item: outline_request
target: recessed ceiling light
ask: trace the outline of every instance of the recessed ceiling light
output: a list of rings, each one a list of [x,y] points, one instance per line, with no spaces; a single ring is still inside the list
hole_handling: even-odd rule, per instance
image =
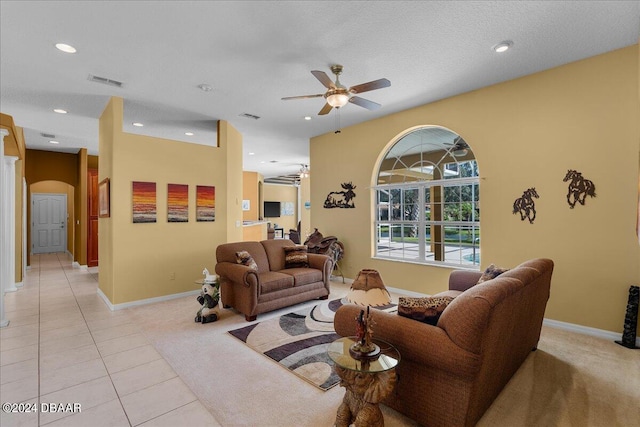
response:
[[[142,123],[138,122],[135,122],[131,124],[134,126],[139,127],[143,127],[144,125]]]
[[[192,132],[185,132],[185,135],[189,136],[193,136],[195,134]]]
[[[508,40],[509,41],[504,41],[494,46],[493,49],[495,52],[500,53],[504,52],[511,48],[513,46],[513,42]]]
[[[63,52],[68,53],[76,53],[77,49],[72,46],[64,43],[58,43],[54,46],[58,49]]]
[[[67,111],[63,109],[59,109],[57,108],[53,110],[55,112],[61,114],[67,114]]]
[[[59,144],[59,142],[54,140],[50,140],[49,143],[54,144]]]
[[[248,155],[255,155],[255,153],[253,152],[249,152]]]
[[[308,121],[312,119],[310,116],[305,116],[304,119]]]
[[[213,88],[211,85],[207,84],[201,84],[197,86],[199,87],[198,88],[205,92],[209,92],[213,90]]]

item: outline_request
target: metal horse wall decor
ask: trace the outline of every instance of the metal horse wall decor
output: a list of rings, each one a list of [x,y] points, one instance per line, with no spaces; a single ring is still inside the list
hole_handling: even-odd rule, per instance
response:
[[[568,171],[563,180],[563,182],[571,181],[568,186],[567,201],[572,210],[577,202],[584,206],[587,195],[591,197],[596,197],[595,188],[595,184],[591,181],[583,177],[581,172],[574,170],[568,170]]]
[[[345,190],[343,191],[330,192],[327,196],[324,203],[324,208],[355,208],[355,204],[353,203],[353,199],[357,196],[353,190],[357,187],[351,183],[353,182],[341,183],[341,187]]]
[[[513,214],[520,213],[521,219],[523,222],[527,218],[532,225],[536,217],[535,204],[533,198],[540,198],[534,187],[532,187],[524,191],[522,196],[514,201],[513,208]]]

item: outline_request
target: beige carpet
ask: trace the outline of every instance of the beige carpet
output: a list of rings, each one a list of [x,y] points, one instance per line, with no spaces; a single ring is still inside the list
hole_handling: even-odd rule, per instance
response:
[[[323,392],[257,353],[226,332],[248,325],[243,316],[231,310],[222,310],[219,321],[203,325],[192,321],[199,306],[194,296],[128,309],[146,336],[219,422],[223,426],[332,426],[337,408],[345,391],[339,386]],[[479,427],[512,426],[640,426],[640,350],[629,350],[606,340],[544,327],[538,350],[528,358],[479,423]],[[384,406],[385,426],[414,426],[413,421]],[[315,305],[317,301],[307,303],[259,316],[258,322]],[[348,290],[348,285],[333,281],[331,299],[343,297]],[[392,294],[396,303],[398,295]]]

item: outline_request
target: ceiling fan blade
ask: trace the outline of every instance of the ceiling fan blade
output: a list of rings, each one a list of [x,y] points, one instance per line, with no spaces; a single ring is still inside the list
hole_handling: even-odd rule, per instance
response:
[[[329,104],[327,102],[323,108],[322,108],[318,114],[319,115],[325,115],[329,113],[333,107]]]
[[[313,98],[322,97],[325,95],[323,94],[315,94],[313,95],[295,96],[290,97],[286,97],[280,98],[283,100],[303,99]]]
[[[376,103],[372,101],[356,96],[352,96],[348,101],[357,105],[365,108],[369,110],[376,110],[380,108],[381,104]]]
[[[335,85],[325,72],[317,70],[310,71],[323,85],[329,89],[331,89],[335,88]]]
[[[389,87],[391,82],[385,78],[353,86],[348,90],[352,93],[361,93],[382,88]]]

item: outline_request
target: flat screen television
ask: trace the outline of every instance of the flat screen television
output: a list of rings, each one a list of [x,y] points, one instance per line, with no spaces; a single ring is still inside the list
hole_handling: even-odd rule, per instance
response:
[[[264,203],[264,216],[265,218],[269,218],[280,217],[280,202],[266,201]]]

